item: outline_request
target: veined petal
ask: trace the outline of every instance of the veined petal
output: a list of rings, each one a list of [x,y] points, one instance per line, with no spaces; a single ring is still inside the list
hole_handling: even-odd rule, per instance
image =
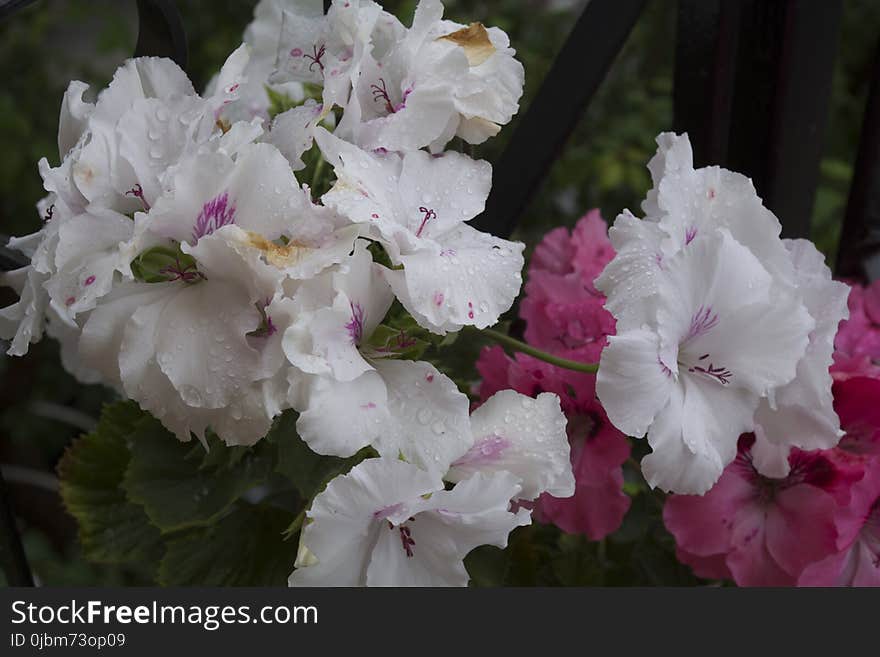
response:
[[[452,464],[446,479],[453,482],[461,481],[478,472],[488,473],[502,471],[511,472],[521,480],[520,499],[532,500],[545,492],[559,498],[570,497],[574,492],[575,483],[570,460],[570,451],[566,427],[566,419],[561,410],[558,397],[551,393],[542,393],[535,400],[509,389],[497,393],[471,414],[471,421],[474,443],[465,455]]]

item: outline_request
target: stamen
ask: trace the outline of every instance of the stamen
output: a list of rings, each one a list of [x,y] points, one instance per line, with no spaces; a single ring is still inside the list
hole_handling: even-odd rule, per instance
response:
[[[384,102],[386,108],[389,114],[395,113],[395,108],[391,101],[387,91],[386,83],[382,77],[378,79],[379,84],[371,84],[370,88],[372,92],[374,102]]]
[[[436,219],[437,215],[435,211],[431,209],[421,206],[418,211],[425,214],[416,233],[416,237],[420,237],[428,221],[432,219]]]
[[[412,548],[415,544],[415,542],[411,536],[410,530],[407,526],[403,525],[398,528],[400,533],[402,546],[408,558],[414,557]]]
[[[145,199],[142,187],[140,184],[136,184],[133,188],[129,190],[124,194],[127,196],[134,196],[140,200],[146,212],[149,212],[150,208],[149,204]]]
[[[722,366],[716,367],[710,362],[707,368],[695,365],[689,368],[688,371],[692,373],[700,373],[715,379],[719,381],[723,385],[727,385],[732,377],[732,372]],[[698,360],[702,360],[710,356],[707,354]]]
[[[181,280],[186,283],[195,283],[206,278],[202,273],[198,271],[194,263],[188,264],[185,268],[181,265],[179,258],[175,258],[175,265],[171,265],[160,270],[159,273],[169,276],[168,281],[171,282]]]
[[[44,215],[44,220],[45,222],[49,222],[53,217],[55,209],[55,205],[53,202],[47,209],[45,217]]]
[[[311,55],[306,53],[302,55],[304,58],[312,60],[312,62],[307,69],[311,72],[316,64],[322,73],[324,72],[324,66],[321,60],[324,55],[327,47],[323,44],[319,48],[315,45],[313,45],[313,54]]]

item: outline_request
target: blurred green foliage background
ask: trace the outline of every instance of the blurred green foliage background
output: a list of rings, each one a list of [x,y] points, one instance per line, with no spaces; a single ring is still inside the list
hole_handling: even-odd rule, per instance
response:
[[[109,81],[116,66],[133,52],[137,34],[135,0],[41,0],[0,25],[0,233],[16,235],[34,232],[41,224],[34,205],[43,194],[36,164],[41,156],[57,163],[56,131],[60,100],[69,80],[80,79],[99,89]],[[516,236],[532,246],[550,227],[572,224],[589,209],[597,206],[610,221],[625,207],[636,212],[650,181],[645,165],[653,153],[655,134],[671,128],[671,100],[676,1],[652,0],[520,225]],[[53,585],[144,583],[140,574],[122,569],[89,565],[78,554],[75,522],[65,514],[58,497],[55,467],[64,449],[75,436],[92,427],[109,394],[101,388],[80,385],[61,369],[57,348],[49,341],[34,346],[26,359],[0,358],[0,461],[22,523],[28,553],[40,582]],[[880,22],[880,3],[869,0],[845,0],[840,52],[837,59],[830,116],[813,219],[814,240],[829,259],[833,259],[854,160]],[[505,29],[526,68],[526,91],[521,107],[527,109],[582,6],[584,0],[446,0],[447,16],[461,22],[479,21]],[[255,0],[181,0],[180,6],[189,42],[190,73],[197,88],[201,89],[240,40],[245,25],[250,21]],[[568,536],[554,565],[559,579],[585,584],[593,571],[607,572],[608,549],[604,544],[584,549],[583,539]],[[674,562],[652,553],[619,556],[640,560],[637,582],[612,575],[611,583],[648,583],[686,577]],[[479,156],[495,162],[515,130],[516,121],[478,151]],[[417,0],[387,0],[382,4],[408,24]],[[644,526],[650,510],[637,501],[621,532]],[[512,542],[511,551],[528,550],[534,543],[524,538]],[[536,572],[523,572],[515,583],[536,583]],[[14,301],[14,294],[0,289],[0,306]],[[670,577],[661,577],[654,568],[672,568]],[[488,555],[485,573],[500,562]]]

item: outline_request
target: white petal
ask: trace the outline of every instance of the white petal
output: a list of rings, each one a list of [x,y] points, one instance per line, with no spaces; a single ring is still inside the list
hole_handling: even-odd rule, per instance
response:
[[[462,560],[473,548],[487,544],[505,548],[509,534],[515,527],[530,523],[529,512],[521,508],[515,515],[508,510],[511,499],[520,493],[516,477],[505,471],[488,475],[477,474],[455,486],[454,490],[435,492],[425,504],[425,509],[401,526],[386,527],[380,534],[367,571],[367,586],[465,586],[469,578]],[[409,532],[411,558],[405,552],[400,533],[402,527]]]
[[[662,274],[663,253],[661,245],[665,233],[654,222],[638,219],[626,211],[619,215],[609,231],[609,237],[616,252],[614,259],[608,263],[602,273],[595,281],[595,287],[608,297],[605,306],[617,319],[618,332],[639,327],[646,322],[653,321],[658,280]]]
[[[664,490],[684,494],[702,494],[711,488],[721,475],[724,466],[710,453],[694,453],[687,447],[682,437],[683,409],[683,391],[676,385],[667,405],[658,415],[648,435],[648,439],[653,451],[641,460],[642,471],[650,487],[658,487]]]
[[[314,130],[321,113],[321,109],[314,101],[310,101],[305,104],[286,111],[276,116],[273,120],[271,128],[265,139],[275,146],[287,159],[294,171],[306,168],[301,156],[312,146],[314,135]]]
[[[520,289],[524,244],[517,242],[510,242],[476,230],[467,225],[461,225],[438,239],[440,253],[427,249],[399,257],[405,269],[386,272],[386,278],[398,298],[423,327],[440,334],[469,325],[484,328],[495,324],[502,313],[509,309]]]
[[[487,161],[474,160],[465,155],[452,151],[439,156],[433,156],[423,151],[412,151],[404,156],[399,185],[407,226],[412,233],[420,236],[437,238],[463,222],[468,221],[482,212],[491,187],[492,167]],[[421,207],[431,213],[426,221],[426,213]]]
[[[477,472],[509,471],[521,480],[520,498],[530,500],[546,492],[558,498],[570,497],[574,492],[575,483],[571,468],[569,443],[566,431],[566,419],[560,408],[559,398],[551,393],[542,393],[535,400],[512,390],[501,390],[470,415],[474,444],[465,455],[456,461],[445,478],[453,482],[462,481]]]
[[[388,522],[382,516],[382,511],[391,507],[404,507],[420,502],[421,496],[442,489],[442,482],[416,467],[394,459],[367,459],[352,469],[348,474],[335,478],[315,499],[308,513],[309,523],[303,528],[302,543],[313,555],[317,563],[296,570],[288,579],[291,586],[357,586],[367,584],[367,569],[380,532],[387,529]]]
[[[307,401],[298,418],[297,431],[312,450],[320,454],[347,457],[352,455],[362,448],[377,441],[392,421],[388,409],[386,387],[380,375],[373,371],[369,371],[353,381],[341,382],[328,377],[310,377],[307,389]]]
[[[393,424],[375,441],[374,446],[381,455],[394,458],[401,455],[408,461],[432,473],[444,474],[452,462],[461,457],[473,443],[468,411],[469,400],[450,379],[425,362],[381,360],[374,363],[387,388],[389,409]]]
[[[609,345],[602,351],[596,385],[597,395],[613,424],[625,434],[640,437],[646,433],[657,415],[668,404],[671,392],[675,387],[671,372],[659,360],[659,343],[656,335],[648,331],[639,329],[609,337]]]

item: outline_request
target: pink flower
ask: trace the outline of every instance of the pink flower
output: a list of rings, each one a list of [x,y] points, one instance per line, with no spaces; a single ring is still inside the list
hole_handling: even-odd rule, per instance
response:
[[[522,354],[516,354],[515,360],[506,356],[500,347],[486,348],[478,359],[477,368],[483,378],[479,392],[483,401],[501,389],[512,388],[523,394],[535,396],[542,392],[554,392],[560,397],[562,408],[567,417],[573,471],[576,479],[576,489],[573,497],[561,499],[544,494],[536,501],[535,512],[539,519],[551,522],[568,533],[583,533],[596,541],[618,529],[630,505],[630,499],[622,490],[623,483],[622,464],[629,457],[630,449],[627,438],[611,425],[595,396],[595,376],[561,369]]]
[[[571,232],[564,228],[551,230],[536,248],[530,263],[525,297],[522,302],[520,314],[526,322],[525,339],[536,347],[574,359],[596,362],[605,344],[605,336],[614,333],[614,318],[604,309],[605,297],[595,289],[593,282],[615,254],[607,235],[607,226],[597,210],[592,210],[580,220]]]
[[[820,452],[806,452],[795,449],[790,456],[791,471],[786,478],[774,479],[761,476],[752,465],[750,452],[755,438],[749,433],[741,438],[737,458],[725,470],[717,484],[703,496],[679,495],[668,497],[664,509],[664,522],[676,539],[678,559],[692,567],[697,575],[710,578],[729,576],[741,586],[773,586],[794,585],[808,566],[836,552],[838,535],[836,521],[839,506],[835,497],[844,495],[853,480],[849,470],[839,469],[830,457]]]
[[[834,405],[845,434],[835,449],[809,452],[794,449],[789,458],[791,473],[783,479],[764,478],[752,467],[750,450],[755,439],[749,434],[741,437],[738,458],[726,469],[719,482],[704,496],[674,496],[667,499],[663,518],[676,539],[678,560],[691,566],[697,575],[711,579],[731,578],[741,585],[816,585],[880,583],[880,548],[880,379],[857,377],[834,383]]]
[[[854,471],[863,470],[864,477],[852,487],[850,501],[837,514],[838,552],[807,568],[799,579],[799,584],[809,586],[880,586],[880,406],[880,380],[869,378],[852,378],[834,385],[836,408],[841,420],[841,425],[847,432],[836,449],[832,450],[835,461]]]
[[[841,380],[854,376],[880,376],[880,279],[865,288],[857,283],[851,284],[851,290],[848,301],[850,315],[849,319],[841,323],[835,342],[834,365],[832,369],[835,379]]]

